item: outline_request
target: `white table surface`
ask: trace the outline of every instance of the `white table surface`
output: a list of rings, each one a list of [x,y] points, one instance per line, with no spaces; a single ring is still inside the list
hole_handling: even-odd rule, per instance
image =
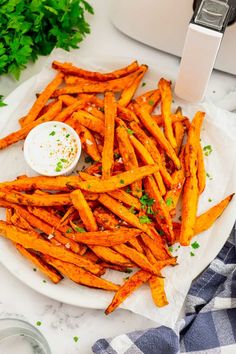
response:
[[[1,289],[0,294],[0,318],[9,317],[16,317],[24,319],[35,325],[38,320],[42,323],[40,329],[48,341],[53,354],[87,354],[92,353],[91,346],[99,338],[117,335],[124,332],[147,328],[156,324],[142,317],[123,310],[119,310],[107,317],[102,311],[74,307],[52,300],[37,293],[20,282],[0,264]],[[112,26],[109,19],[109,0],[89,0],[95,11],[95,15],[88,18],[91,24],[91,33],[80,46],[78,55],[85,56],[125,56],[143,58],[156,63],[163,72],[167,71],[177,75],[179,59],[175,57],[146,46],[125,36]],[[236,108],[236,77],[231,75],[214,71],[211,78],[206,96],[218,105],[232,110]],[[23,82],[41,69],[46,59],[42,56],[35,64],[29,65],[22,75],[20,81],[16,82],[8,77],[0,77],[0,94],[7,95]],[[72,340],[76,335],[80,338],[77,343]],[[234,103],[232,105],[232,97],[235,97]]]

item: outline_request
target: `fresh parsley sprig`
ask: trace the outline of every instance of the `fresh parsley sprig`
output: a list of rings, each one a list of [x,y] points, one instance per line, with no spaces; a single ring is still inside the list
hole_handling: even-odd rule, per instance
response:
[[[29,61],[35,61],[39,55],[48,55],[55,46],[67,50],[71,48],[78,48],[78,45],[90,31],[90,27],[84,16],[86,12],[93,14],[93,8],[84,0],[2,0],[0,8],[0,74],[10,74],[18,80],[20,76],[20,73],[26,66]]]

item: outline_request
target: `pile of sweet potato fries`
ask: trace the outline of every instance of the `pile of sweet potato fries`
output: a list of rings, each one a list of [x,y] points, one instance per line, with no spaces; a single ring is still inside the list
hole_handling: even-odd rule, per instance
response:
[[[88,154],[93,162],[90,166],[74,175],[53,177],[38,176],[34,177],[20,176],[14,181],[0,183],[0,206],[6,208],[6,221],[0,221],[0,235],[12,241],[19,252],[29,260],[55,283],[60,282],[64,276],[79,284],[91,287],[114,291],[115,295],[105,314],[108,314],[118,307],[131,293],[147,281],[155,304],[160,307],[168,303],[164,288],[164,280],[160,271],[166,266],[175,266],[177,262],[167,248],[177,242],[184,246],[189,245],[192,238],[210,227],[221,214],[231,200],[232,194],[200,216],[197,216],[198,200],[205,187],[205,175],[203,152],[200,142],[200,133],[205,114],[197,111],[191,123],[182,113],[180,108],[174,114],[171,109],[172,100],[171,83],[163,78],[158,82],[158,87],[135,98],[137,88],[146,84],[141,82],[148,67],[135,61],[126,67],[109,73],[90,72],[67,63],[53,62],[52,67],[58,72],[56,76],[41,93],[26,116],[19,119],[21,127],[18,131],[0,139],[0,150],[25,138],[32,128],[41,123],[54,120],[67,123],[74,128],[80,137],[84,151]],[[128,273],[133,267],[136,271],[120,286],[101,277],[109,269]],[[178,203],[182,206],[181,222],[174,222]],[[154,109],[159,105],[159,114],[154,114]]]

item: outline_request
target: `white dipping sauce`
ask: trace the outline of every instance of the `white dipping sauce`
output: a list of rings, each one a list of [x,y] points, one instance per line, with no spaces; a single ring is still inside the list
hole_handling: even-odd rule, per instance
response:
[[[40,174],[48,176],[54,176],[68,174],[74,169],[77,164],[81,154],[81,142],[79,137],[75,130],[68,125],[64,123],[54,121],[40,124],[30,131],[26,139],[24,145],[24,156],[27,163],[34,171]]]

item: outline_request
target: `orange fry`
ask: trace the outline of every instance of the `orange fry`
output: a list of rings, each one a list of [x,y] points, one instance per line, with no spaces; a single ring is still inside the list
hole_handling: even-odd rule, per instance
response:
[[[105,311],[106,315],[107,315],[114,311],[126,298],[143,284],[148,281],[151,276],[151,274],[143,270],[140,270],[130,277],[119,289],[116,293],[111,303]]]
[[[57,61],[52,62],[52,67],[57,70],[64,72],[65,74],[69,74],[73,75],[87,79],[101,81],[105,81],[114,79],[129,75],[131,73],[137,70],[139,66],[137,61],[132,62],[132,63],[125,67],[114,71],[109,73],[105,73],[93,72],[79,68],[79,67],[74,66],[70,63],[61,63]]]
[[[97,231],[98,229],[95,218],[94,217],[92,211],[89,206],[82,192],[79,189],[74,191],[71,194],[71,199],[74,206],[78,211],[82,221],[88,231]]]
[[[131,266],[132,268],[133,264],[130,261],[129,259],[118,253],[114,250],[108,247],[100,246],[90,246],[91,250],[100,258],[107,262],[111,262],[110,263],[119,265],[127,267]]]
[[[107,179],[111,176],[111,172],[113,164],[114,135],[115,121],[115,119],[117,111],[115,99],[114,94],[111,92],[107,92],[105,93],[104,102],[105,120],[104,141],[104,142],[102,154],[102,177],[103,179]]]
[[[198,184],[199,194],[200,194],[204,191],[206,183],[206,174],[204,160],[203,152],[200,142],[199,145],[197,155],[197,172]]]
[[[68,194],[63,194],[41,195],[33,195],[20,193],[14,190],[10,192],[6,191],[0,191],[0,198],[9,202],[18,204],[34,206],[53,206],[70,205],[71,203],[70,195]]]
[[[162,115],[164,122],[164,129],[165,135],[168,140],[174,149],[177,147],[177,144],[173,133],[171,117],[171,109],[172,97],[171,86],[171,82],[166,80],[163,78],[161,78],[158,85],[160,90],[162,100],[161,101],[161,109]]]
[[[104,135],[105,125],[104,127],[104,122],[102,121],[98,118],[85,111],[81,110],[79,111],[78,111],[73,114],[73,118],[79,122],[82,125],[89,129],[102,135],[102,136]]]
[[[154,302],[156,306],[161,307],[162,307],[168,304],[168,302],[164,288],[164,279],[160,277],[154,275],[149,279],[149,283],[151,290],[152,297]]]
[[[96,141],[92,133],[86,127],[82,125],[78,122],[76,122],[74,128],[79,136],[84,150],[89,156],[91,156],[94,161],[98,161],[101,159],[101,155],[98,149]]]

